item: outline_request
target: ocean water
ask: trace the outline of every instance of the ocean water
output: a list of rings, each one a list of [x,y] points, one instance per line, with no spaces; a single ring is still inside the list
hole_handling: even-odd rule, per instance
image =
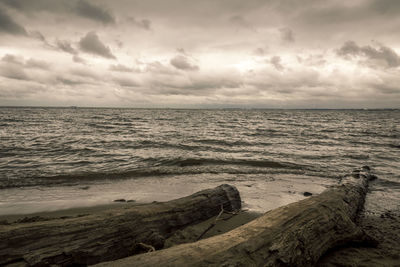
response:
[[[237,185],[250,209],[263,210],[301,199],[303,191],[319,192],[353,169],[365,165],[370,166],[379,178],[370,188],[372,197],[370,204],[373,209],[380,210],[399,207],[400,194],[400,110],[207,110],[137,109],[65,108],[5,108],[0,108],[0,214],[13,213],[27,213],[42,210],[103,203],[122,196],[140,201],[163,200],[186,195],[200,189],[224,183]],[[273,205],[266,204],[264,199],[279,201]]]

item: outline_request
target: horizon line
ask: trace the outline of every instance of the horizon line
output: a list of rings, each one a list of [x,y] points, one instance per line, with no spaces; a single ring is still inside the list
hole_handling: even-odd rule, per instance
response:
[[[369,107],[361,108],[306,108],[302,107],[290,108],[291,107],[284,108],[280,108],[276,107],[272,108],[264,107],[194,107],[190,108],[186,107],[125,107],[109,106],[111,107],[103,106],[76,106],[72,105],[68,106],[14,106],[0,105],[0,108],[51,108],[58,109],[56,108],[65,109],[127,109],[158,110],[162,109],[167,110],[165,109],[174,110],[399,110],[400,108],[385,107],[383,108],[367,108]]]

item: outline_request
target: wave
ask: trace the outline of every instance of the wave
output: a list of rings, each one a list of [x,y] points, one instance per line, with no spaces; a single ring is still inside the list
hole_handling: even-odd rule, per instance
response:
[[[222,173],[237,174],[255,174],[272,173],[275,168],[279,173],[288,172],[304,172],[305,166],[290,163],[265,160],[222,159],[194,158],[179,158],[162,160],[154,158],[149,158],[145,161],[153,162],[152,167],[143,167],[135,169],[120,171],[114,171],[88,172],[71,174],[51,175],[47,176],[25,177],[22,179],[10,179],[0,180],[0,189],[19,187],[37,186],[76,185],[86,182],[87,183],[105,180],[128,179],[154,176],[159,177],[173,175],[192,175],[208,173],[213,173],[218,174]]]
[[[371,157],[367,154],[358,154],[354,153],[356,154],[348,154],[343,156],[350,159],[363,160],[367,160]]]
[[[400,182],[393,181],[382,178],[378,179],[377,181],[381,186],[386,187],[393,189],[400,189]]]
[[[229,141],[225,139],[224,140],[210,139],[199,139],[197,140],[193,140],[193,142],[197,143],[213,145],[228,146],[255,146],[253,145],[262,146],[267,146],[271,145],[271,143],[263,142],[259,140],[258,140],[255,142],[241,140]]]
[[[253,132],[251,132],[246,135],[251,136],[258,137],[256,136],[267,137],[282,136],[283,134],[287,135],[286,134],[285,132],[273,129],[266,129],[258,128]]]
[[[400,168],[395,164],[400,146],[398,139],[400,132],[394,125],[399,125],[398,113],[370,113],[360,116],[359,112],[337,111],[324,112],[318,111],[219,111],[133,110],[98,109],[79,109],[67,113],[60,109],[28,109],[6,109],[0,113],[0,125],[7,125],[1,135],[3,142],[0,148],[0,187],[10,187],[32,185],[78,184],[84,181],[95,181],[105,179],[120,179],[150,176],[161,177],[165,175],[187,175],[205,173],[287,173],[304,172],[308,175],[325,176],[367,162],[379,165],[382,173],[392,177]],[[344,118],[346,124],[338,123],[337,118]],[[212,118],[206,122],[204,118]]]
[[[388,146],[392,148],[396,148],[400,149],[400,144],[388,144]]]
[[[168,160],[163,163],[166,165],[172,166],[187,167],[205,165],[234,165],[243,166],[243,165],[252,167],[267,168],[297,168],[299,169],[304,167],[304,166],[292,163],[284,162],[280,162],[268,160],[263,160],[241,159],[224,159],[202,158],[175,158],[177,159]]]

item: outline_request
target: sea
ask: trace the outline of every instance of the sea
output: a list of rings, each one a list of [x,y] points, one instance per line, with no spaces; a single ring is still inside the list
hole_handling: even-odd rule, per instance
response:
[[[388,210],[399,210],[400,196],[400,110],[271,110],[249,109],[151,109],[95,108],[1,107],[0,112],[0,215],[13,214],[23,214],[105,204],[121,198],[138,202],[164,201],[188,195],[202,189],[215,187],[220,184],[232,184],[240,190],[244,209],[262,212],[304,198],[304,192],[316,194],[337,183],[342,176],[361,166],[369,165],[378,179],[370,185],[366,208],[370,212],[379,214]]]

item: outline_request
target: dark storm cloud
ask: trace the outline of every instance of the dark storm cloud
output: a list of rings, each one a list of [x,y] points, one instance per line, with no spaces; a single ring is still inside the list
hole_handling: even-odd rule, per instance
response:
[[[48,62],[31,58],[25,61],[23,57],[17,56],[10,54],[6,54],[1,60],[1,62],[7,63],[9,67],[10,65],[17,66],[20,68],[33,68],[46,70],[49,69],[50,65]]]
[[[15,64],[11,64],[5,65],[6,64],[1,64],[0,67],[0,75],[7,78],[18,80],[30,80],[30,78],[28,74],[26,73],[24,69],[19,66]]]
[[[217,107],[226,103],[265,107],[280,105],[287,107],[305,107],[315,99],[321,100],[333,107],[342,105],[340,98],[366,102],[365,106],[380,98],[390,104],[399,96],[400,72],[399,35],[395,34],[400,24],[396,15],[400,13],[400,1],[388,0],[325,1],[315,0],[206,0],[202,1],[166,0],[0,0],[0,34],[4,32],[28,36],[31,38],[17,38],[9,34],[0,35],[0,83],[4,81],[0,94],[9,92],[13,88],[35,88],[34,85],[50,88],[47,95],[34,94],[30,103],[39,103],[45,95],[56,105],[63,104],[64,98],[81,103],[116,105],[127,105],[137,103],[176,107],[210,101],[209,106]],[[13,23],[20,27],[20,33],[12,33],[9,27]],[[372,39],[385,41],[385,45],[367,42]],[[98,102],[93,96],[99,94],[105,102]],[[351,37],[355,42],[345,43]],[[9,25],[4,26],[4,17]],[[11,52],[16,55],[3,55]],[[3,98],[0,102],[9,101]]]
[[[56,78],[56,82],[59,83],[69,86],[72,86],[84,84],[87,82],[81,80],[68,78],[67,77],[59,76]]]
[[[96,73],[90,69],[86,67],[78,67],[80,68],[76,68],[72,69],[69,73],[72,75],[77,76],[84,78],[87,78],[98,81],[99,80],[101,80],[101,77]]]
[[[70,42],[66,40],[57,40],[56,43],[56,47],[61,50],[63,51],[74,55],[78,53],[77,52],[75,48],[73,47],[72,46],[71,42]]]
[[[12,84],[21,83],[25,84],[32,83],[37,85],[40,84],[45,84],[51,80],[48,70],[50,69],[51,64],[45,61],[32,58],[25,60],[24,57],[7,54],[0,59],[0,76],[10,79],[7,83],[7,86],[11,86]]]
[[[176,50],[177,52],[182,54],[187,55],[187,54],[184,48],[177,48]]]
[[[337,54],[341,56],[352,55],[359,55],[361,51],[361,48],[353,41],[347,41],[341,48],[337,50]]]
[[[310,94],[320,93],[321,89],[313,90],[313,88],[324,88],[321,90],[326,91],[326,88],[330,85],[328,81],[321,80],[321,74],[314,70],[309,70],[306,68],[302,68],[295,70],[287,68],[285,75],[281,75],[280,73],[267,71],[258,73],[250,80],[247,80],[247,84],[255,87],[262,91],[267,92],[282,94],[292,94],[294,98],[301,94],[305,93]]]
[[[44,43],[48,44],[46,39],[44,35],[39,31],[33,31],[29,33],[31,37],[32,37],[43,42]]]
[[[0,6],[0,32],[6,33],[14,35],[20,35],[25,36],[28,34],[27,33],[24,27],[20,25],[11,18],[4,9]]]
[[[83,0],[79,0],[76,4],[75,9],[76,13],[86,18],[101,22],[104,24],[111,24],[115,23],[115,20],[113,16],[108,11],[101,7],[92,4],[88,1]]]
[[[41,60],[34,59],[30,58],[32,59],[27,60],[25,64],[26,67],[29,68],[34,68],[38,69],[47,70],[50,68],[50,64],[48,62]]]
[[[284,28],[279,29],[281,35],[281,39],[282,41],[291,43],[295,41],[294,35],[293,31],[289,28],[286,27]]]
[[[61,0],[0,0],[0,3],[4,3],[6,5],[19,11],[24,13],[41,12],[46,11],[52,13],[71,14],[71,13],[81,17],[106,24],[111,24],[115,23],[115,19],[111,13],[103,7],[96,5],[91,2],[87,0],[71,0],[67,1]]]
[[[32,12],[41,11],[46,10],[44,11],[60,12],[64,9],[70,5],[66,3],[72,3],[73,1],[51,0],[0,0],[0,3],[2,3],[10,7],[25,13],[26,12]]]
[[[242,85],[242,81],[238,78],[226,75],[215,75],[213,76],[202,76],[195,78],[194,77],[191,81],[191,85],[186,88],[197,90],[213,89],[230,88],[237,88],[241,86]]]
[[[86,61],[78,55],[76,54],[74,54],[72,60],[73,58],[73,62],[82,64],[86,64]]]
[[[361,22],[375,18],[380,18],[385,20],[381,22],[370,26],[376,27],[385,26],[388,18],[391,17],[398,17],[400,10],[400,2],[397,0],[367,0],[355,2],[353,4],[349,5],[347,1],[335,1],[329,2],[310,0],[308,5],[304,5],[303,1],[297,1],[302,5],[308,8],[303,8],[299,7],[292,9],[297,11],[296,21],[301,22],[311,23],[316,26],[331,24],[330,25]]]
[[[367,9],[368,9],[372,12],[373,12],[384,15],[393,15],[398,16],[398,12],[400,11],[400,2],[397,0],[373,0],[371,1],[367,1],[370,3],[367,5]]]
[[[388,67],[398,67],[400,64],[400,58],[396,52],[392,49],[389,47],[381,45],[378,49],[376,49],[370,46],[367,46],[361,47],[361,50],[369,59],[374,60],[378,60],[382,61],[386,63]]]
[[[14,55],[10,54],[6,54],[6,56],[5,54],[1,60],[2,62],[13,63],[11,64],[21,65],[21,67],[24,63],[24,61],[22,57],[18,57]]]
[[[96,32],[93,31],[88,33],[82,38],[81,39],[79,43],[81,50],[86,52],[106,58],[111,59],[116,59],[116,58],[112,53],[109,47],[103,44],[100,40]]]
[[[170,67],[164,64],[159,61],[154,61],[148,63],[136,62],[140,65],[146,66],[145,67],[145,72],[148,72],[156,74],[169,75],[176,75],[180,73],[177,70]]]
[[[176,56],[170,60],[170,64],[176,68],[182,70],[194,71],[198,71],[199,69],[199,67],[191,62],[192,61],[189,57],[180,54]]]
[[[137,87],[141,85],[136,81],[129,78],[123,78],[119,77],[121,78],[115,78],[114,81],[119,85],[123,87]]]
[[[139,20],[133,17],[129,17],[128,20],[131,24],[139,28],[150,31],[151,29],[151,21],[147,19],[143,19]]]
[[[41,85],[31,81],[22,81],[14,80],[16,81],[10,83],[6,88],[1,88],[0,93],[0,100],[1,98],[5,99],[9,98],[14,99],[19,99],[23,98],[30,97],[38,93],[46,91],[46,86]]]
[[[315,5],[309,8],[304,10],[298,14],[297,21],[312,24],[312,26],[319,26],[324,24],[328,24],[339,23],[339,24],[362,19],[365,16],[362,11],[361,12],[362,7],[353,8],[349,7],[334,3],[336,4],[324,5]]]
[[[157,90],[153,92],[153,94],[166,95],[184,95],[188,96],[192,95],[197,96],[203,96],[212,95],[215,91],[223,89],[233,89],[240,88],[243,84],[240,78],[236,76],[228,74],[214,74],[212,75],[198,75],[192,76],[188,78],[180,77],[177,79],[155,79],[151,80],[150,85],[153,89],[156,88]]]
[[[281,58],[278,56],[274,56],[270,59],[270,63],[274,66],[276,70],[280,71],[284,70],[284,68],[282,64],[281,63]]]
[[[383,94],[393,95],[394,94],[400,94],[400,88],[399,86],[395,86],[384,84],[377,84],[373,85],[374,89],[379,92]]]
[[[368,45],[364,46],[360,46],[353,41],[347,41],[341,48],[337,50],[337,54],[344,57],[353,56],[362,56],[370,61],[374,62],[379,65],[383,65],[385,67],[392,68],[400,66],[400,58],[398,54],[394,50],[387,46],[381,45],[377,48]]]
[[[121,64],[118,64],[114,65],[110,65],[109,70],[119,72],[132,72],[133,70],[133,69]]]
[[[255,29],[250,22],[249,22],[243,17],[239,15],[234,15],[229,18],[229,20],[233,25],[249,29],[255,31]]]
[[[253,52],[254,55],[259,56],[264,56],[266,53],[266,49],[259,47],[260,48],[256,48]]]

